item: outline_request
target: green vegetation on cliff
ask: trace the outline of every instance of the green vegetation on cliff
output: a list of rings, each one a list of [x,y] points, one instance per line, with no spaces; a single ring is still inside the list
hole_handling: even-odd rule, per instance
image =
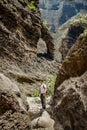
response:
[[[87,29],[84,30],[84,35],[87,35]]]
[[[51,28],[46,20],[44,18],[43,23],[43,25],[49,30],[51,30]]]
[[[35,10],[36,9],[35,4],[34,0],[33,2],[32,0],[28,5],[28,6],[30,10]]]
[[[49,76],[46,83],[47,85],[48,90],[47,91],[47,96],[48,96],[52,95],[54,91],[54,87],[56,79],[56,76],[54,75],[50,75],[52,76]]]
[[[84,15],[80,17],[79,18],[74,20],[73,23],[73,24],[80,23],[86,23],[87,25],[87,15]]]

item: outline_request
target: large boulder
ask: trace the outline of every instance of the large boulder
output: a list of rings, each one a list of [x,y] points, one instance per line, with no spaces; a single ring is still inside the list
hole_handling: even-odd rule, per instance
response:
[[[0,74],[0,129],[5,130],[5,129],[12,130],[13,128],[13,130],[17,129],[15,130],[19,130],[23,129],[26,130],[31,128],[31,125],[29,116],[27,112],[27,106],[28,108],[27,103],[25,106],[24,102],[26,102],[22,99],[22,95],[17,85],[14,83],[7,77],[1,73]]]
[[[65,81],[57,88],[55,96],[56,98],[56,104],[53,111],[53,116],[56,122],[55,123],[55,130],[61,130],[59,129],[57,124],[60,123],[62,125],[63,129],[64,130],[86,130],[87,128],[87,91],[86,93],[87,85],[87,70],[81,77],[73,78],[71,78]]]
[[[5,74],[0,73],[0,90],[1,88],[4,92],[4,90],[10,91],[16,94],[16,93],[20,93],[20,91],[17,85],[10,80],[9,78],[4,75]]]
[[[87,35],[84,34],[80,36],[79,37],[76,42],[72,47],[65,59],[62,64],[62,66],[58,73],[56,82],[55,87],[55,91],[56,89],[64,80],[69,78],[70,77],[78,76],[84,73],[87,69],[87,61],[86,63],[87,59],[87,52],[86,54],[87,46]]]
[[[35,128],[45,128],[43,129],[47,128],[47,130],[50,129],[50,130],[54,130],[54,120],[52,119],[51,118],[48,112],[44,111],[41,116],[35,119],[30,123],[32,123],[32,127]]]
[[[14,83],[7,77],[1,73],[0,74],[0,96],[1,94],[0,99],[1,99],[0,102],[1,100],[0,105],[1,105],[0,109],[0,113],[3,114],[7,111],[11,109],[14,111],[20,111],[18,110],[23,111],[27,112],[26,111],[26,107],[23,103],[22,96],[20,91],[17,85]]]

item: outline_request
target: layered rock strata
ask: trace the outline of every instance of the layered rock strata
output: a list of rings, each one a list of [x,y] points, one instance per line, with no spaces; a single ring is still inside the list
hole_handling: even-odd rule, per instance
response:
[[[41,15],[38,6],[38,2],[40,1],[34,1],[33,5],[31,5],[31,2],[33,1],[22,1],[18,0],[14,1],[9,1],[4,0],[0,1],[0,37],[0,55],[6,54],[4,55],[9,55],[10,59],[11,57],[17,60],[22,58],[22,60],[26,59],[27,56],[27,59],[31,57],[31,55],[36,55],[37,49],[37,45],[39,38],[42,38],[46,42],[48,50],[49,50],[48,52],[51,58],[52,57],[53,59],[54,47],[53,40],[50,34],[46,28],[44,26],[41,19]],[[43,31],[45,28],[45,32],[43,35]],[[32,9],[32,6],[34,6],[34,9]],[[48,38],[48,42],[47,40]]]

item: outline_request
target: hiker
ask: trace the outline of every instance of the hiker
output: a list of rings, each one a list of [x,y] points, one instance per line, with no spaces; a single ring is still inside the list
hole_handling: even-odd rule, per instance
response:
[[[42,109],[46,109],[46,97],[47,87],[45,83],[44,84],[42,80],[40,81],[41,85],[39,89],[40,98],[41,98]]]

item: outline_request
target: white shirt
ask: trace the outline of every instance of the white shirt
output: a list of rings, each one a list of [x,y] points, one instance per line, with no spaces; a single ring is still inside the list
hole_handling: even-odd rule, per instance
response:
[[[46,93],[47,88],[46,84],[43,83],[40,87],[40,92],[41,94]]]

